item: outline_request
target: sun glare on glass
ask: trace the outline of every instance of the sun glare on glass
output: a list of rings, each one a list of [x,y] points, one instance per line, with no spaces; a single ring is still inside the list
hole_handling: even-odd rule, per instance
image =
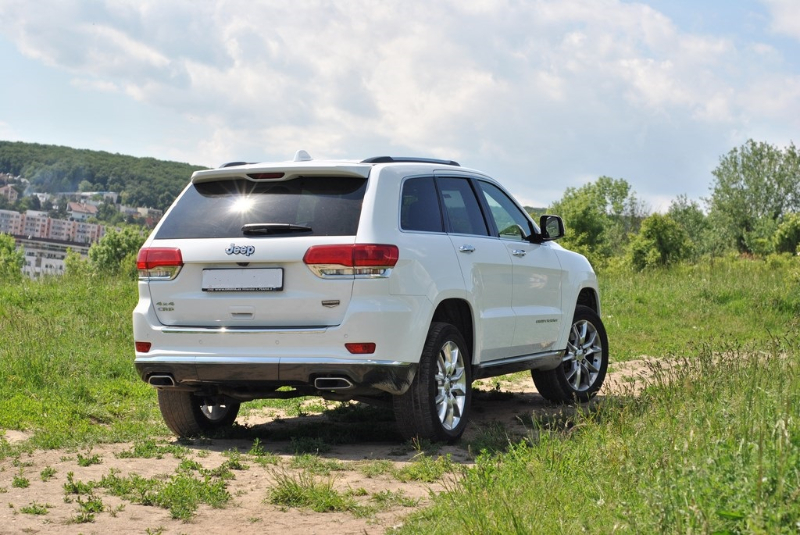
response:
[[[232,212],[243,213],[247,212],[253,208],[254,201],[251,197],[240,197],[232,204],[231,209]]]

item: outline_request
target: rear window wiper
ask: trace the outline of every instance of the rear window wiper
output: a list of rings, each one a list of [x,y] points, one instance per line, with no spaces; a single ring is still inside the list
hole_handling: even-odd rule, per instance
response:
[[[250,224],[245,224],[241,229],[244,235],[267,234],[274,234],[292,232],[311,232],[312,228],[308,226],[284,223],[252,223]]]

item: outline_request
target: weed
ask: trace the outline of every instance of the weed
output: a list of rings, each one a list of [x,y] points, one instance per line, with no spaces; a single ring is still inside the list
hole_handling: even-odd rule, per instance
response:
[[[295,455],[291,460],[290,465],[293,468],[305,470],[316,475],[328,475],[333,471],[340,471],[345,469],[344,464],[336,459],[328,459],[322,458],[317,455],[307,454]]]
[[[408,508],[415,507],[419,504],[419,500],[407,497],[402,490],[395,491],[385,490],[372,495],[371,499],[381,508],[384,509],[397,505]]]
[[[427,483],[432,483],[440,480],[444,474],[453,471],[454,467],[449,454],[444,457],[440,456],[435,459],[424,454],[420,453],[413,458],[412,462],[395,471],[395,477],[401,481],[419,481]]]
[[[77,455],[77,462],[79,466],[83,467],[87,467],[92,465],[101,464],[103,459],[97,454],[85,457],[79,453]]]
[[[57,472],[55,468],[48,466],[40,471],[40,477],[43,482],[46,482],[50,480],[55,476]]]
[[[162,459],[165,454],[170,454],[178,459],[182,459],[189,453],[189,449],[185,446],[169,445],[158,445],[155,440],[136,441],[130,450],[123,451],[116,454],[116,458],[151,458]]]
[[[74,494],[78,495],[87,494],[92,494],[94,487],[94,483],[83,483],[83,482],[74,480],[74,472],[68,472],[67,477],[67,482],[63,486],[66,494]]]
[[[233,470],[246,470],[250,467],[243,462],[241,453],[238,450],[232,449],[223,453],[228,459],[223,463],[228,469]]]
[[[37,502],[33,502],[27,506],[20,507],[20,512],[31,515],[46,515],[53,506],[49,504],[38,504]]]
[[[12,487],[17,488],[29,488],[30,482],[27,478],[22,475],[21,471],[19,475],[14,475],[12,483]]]
[[[264,449],[259,438],[255,438],[252,446],[248,453],[250,455],[254,457],[254,461],[262,466],[272,465],[276,465],[280,462],[280,458],[275,454]]]
[[[208,476],[199,479],[186,471],[179,468],[177,474],[164,478],[144,478],[136,474],[121,478],[118,471],[113,470],[101,479],[98,486],[105,488],[111,494],[136,503],[158,506],[170,510],[172,518],[186,520],[194,514],[199,504],[204,503],[216,508],[223,507],[230,499],[224,480]]]
[[[359,471],[368,478],[372,478],[386,474],[391,474],[394,470],[394,465],[391,461],[385,460],[375,460],[371,461],[360,462],[357,466]]]
[[[272,474],[275,484],[268,494],[268,501],[273,504],[288,507],[295,507],[308,508],[318,512],[348,511],[353,509],[356,505],[352,498],[343,495],[334,488],[334,479],[330,477],[322,479],[317,479],[311,473],[302,472],[294,476],[282,470],[275,470]]]

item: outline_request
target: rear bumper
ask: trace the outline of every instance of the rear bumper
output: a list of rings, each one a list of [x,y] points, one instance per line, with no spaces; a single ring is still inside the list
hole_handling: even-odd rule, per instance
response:
[[[395,394],[402,394],[407,390],[416,373],[417,365],[409,363],[360,359],[326,358],[294,358],[250,357],[244,358],[196,356],[157,356],[149,357],[138,354],[135,361],[136,370],[146,383],[152,376],[170,376],[177,387],[200,388],[214,386],[253,388],[288,386],[303,386],[324,392],[314,387],[315,380],[321,378],[345,378],[354,385],[352,389],[337,389],[342,395],[351,390],[355,393],[369,389]]]

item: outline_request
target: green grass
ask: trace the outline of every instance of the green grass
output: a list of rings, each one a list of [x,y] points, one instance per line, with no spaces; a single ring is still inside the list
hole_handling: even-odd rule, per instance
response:
[[[0,281],[0,378],[0,428],[30,431],[33,435],[29,447],[51,448],[136,439],[167,432],[160,420],[153,390],[138,378],[134,370],[131,313],[137,298],[135,282],[100,278],[83,280],[67,277],[7,284]]]
[[[714,340],[719,343],[734,342],[766,344],[787,330],[792,322],[797,326],[800,319],[800,257],[775,257],[764,260],[754,260],[734,258],[706,260],[696,264],[682,264],[671,268],[634,273],[623,270],[610,270],[599,273],[603,318],[608,333],[611,362],[629,360],[643,355],[660,356],[685,353],[701,341]]]
[[[317,512],[336,512],[353,511],[358,506],[352,497],[342,493],[334,488],[334,478],[329,476],[324,478],[316,477],[309,472],[301,472],[295,475],[281,469],[275,469],[272,473],[273,483],[272,487],[268,492],[266,502],[285,507],[307,508]]]
[[[784,344],[776,341],[767,353],[750,347],[704,345],[690,358],[656,362],[651,366],[652,382],[640,396],[610,397],[590,409],[582,408],[564,417],[541,422],[528,440],[516,443],[503,453],[479,456],[475,469],[452,469],[461,479],[435,498],[433,507],[421,511],[395,533],[608,533],[796,533],[800,527],[800,355],[793,337]]]
[[[800,258],[772,257],[765,260],[723,259],[639,273],[609,270],[600,273],[604,317],[609,334],[612,363],[649,355],[659,358],[651,367],[652,383],[641,395],[606,395],[602,401],[576,410],[534,416],[528,438],[508,437],[502,425],[485,427],[467,447],[478,456],[475,469],[464,469],[425,444],[403,445],[402,455],[417,450],[415,461],[396,471],[377,460],[360,468],[366,475],[390,475],[404,481],[443,482],[449,489],[398,529],[398,533],[530,533],[620,532],[637,533],[796,533],[800,527],[800,359],[796,339],[800,324]],[[88,522],[104,509],[93,493],[98,486],[129,501],[167,508],[175,518],[189,519],[201,502],[220,508],[231,500],[225,482],[246,465],[238,452],[229,452],[221,466],[209,471],[187,458],[187,447],[161,444],[152,438],[168,434],[158,411],[155,393],[134,371],[130,314],[136,302],[135,282],[70,278],[0,284],[0,429],[26,430],[33,438],[19,446],[0,438],[0,458],[12,458],[21,470],[20,454],[35,448],[90,448],[99,442],[133,441],[133,446],[119,457],[155,458],[170,454],[182,461],[176,474],[152,479],[111,473],[100,482],[81,482],[68,472],[64,494],[79,505],[74,522]],[[321,410],[328,421],[309,418],[301,426],[235,427],[230,436],[288,441],[302,475],[279,471],[269,501],[284,506],[363,514],[371,508],[355,501],[361,491],[336,491],[330,473],[338,468],[316,456],[339,444],[400,439],[394,432],[391,411],[359,404],[305,404],[304,399],[255,402],[254,408],[284,408],[299,416]],[[279,458],[255,441],[245,460],[267,466],[279,464]],[[400,494],[373,495],[370,504],[407,503]],[[21,471],[9,482],[16,489],[30,482]],[[78,463],[96,464],[100,456],[78,453]],[[41,479],[56,475],[47,469]]]

